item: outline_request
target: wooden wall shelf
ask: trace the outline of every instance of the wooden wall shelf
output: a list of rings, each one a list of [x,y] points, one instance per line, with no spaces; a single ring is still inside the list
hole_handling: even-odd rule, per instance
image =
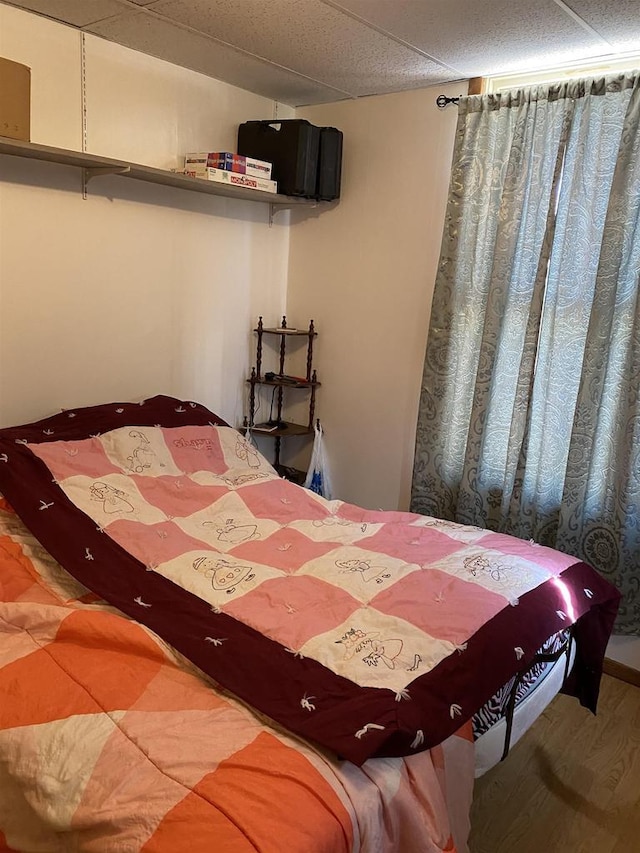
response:
[[[235,199],[266,203],[278,208],[285,208],[303,205],[316,207],[323,203],[315,200],[268,193],[258,190],[213,182],[143,165],[76,151],[52,147],[39,144],[0,137],[0,154],[15,156],[60,164],[83,169],[83,186],[86,193],[87,182],[93,178],[108,175],[116,175],[127,178],[202,193]]]

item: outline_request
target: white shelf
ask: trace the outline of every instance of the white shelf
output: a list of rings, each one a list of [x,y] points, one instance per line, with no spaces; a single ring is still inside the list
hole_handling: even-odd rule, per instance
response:
[[[322,203],[315,200],[268,193],[262,191],[213,182],[147,166],[86,153],[15,140],[0,136],[0,154],[15,156],[82,168],[84,172],[85,188],[88,181],[96,177],[115,174],[121,177],[174,187],[180,189],[242,200],[265,203],[281,207],[291,207],[300,205],[317,206]]]

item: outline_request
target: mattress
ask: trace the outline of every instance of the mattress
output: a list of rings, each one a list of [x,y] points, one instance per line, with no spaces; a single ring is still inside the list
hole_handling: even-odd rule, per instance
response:
[[[475,776],[478,778],[506,758],[510,750],[531,726],[561,689],[574,663],[576,650],[569,631],[561,631],[549,638],[538,651],[539,660],[518,677],[511,678],[473,717],[472,724],[475,747]]]

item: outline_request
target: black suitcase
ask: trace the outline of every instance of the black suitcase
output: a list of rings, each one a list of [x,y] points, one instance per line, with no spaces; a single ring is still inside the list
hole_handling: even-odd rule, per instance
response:
[[[315,198],[317,193],[320,129],[304,119],[274,120],[250,121],[239,124],[237,153],[270,162],[273,166],[272,177],[278,184],[278,194]]]
[[[316,199],[329,201],[340,198],[342,151],[343,136],[342,132],[333,127],[320,127],[319,157],[316,193]]]

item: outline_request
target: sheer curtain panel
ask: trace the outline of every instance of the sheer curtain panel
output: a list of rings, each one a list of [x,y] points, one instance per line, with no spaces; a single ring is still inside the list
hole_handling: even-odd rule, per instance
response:
[[[632,634],[640,631],[640,532],[638,522],[640,495],[640,326],[638,293],[640,264],[640,87],[637,73],[461,99],[450,192],[427,346],[417,433],[412,502],[414,511],[498,530],[557,547],[587,561],[613,580],[624,593],[617,629]]]

